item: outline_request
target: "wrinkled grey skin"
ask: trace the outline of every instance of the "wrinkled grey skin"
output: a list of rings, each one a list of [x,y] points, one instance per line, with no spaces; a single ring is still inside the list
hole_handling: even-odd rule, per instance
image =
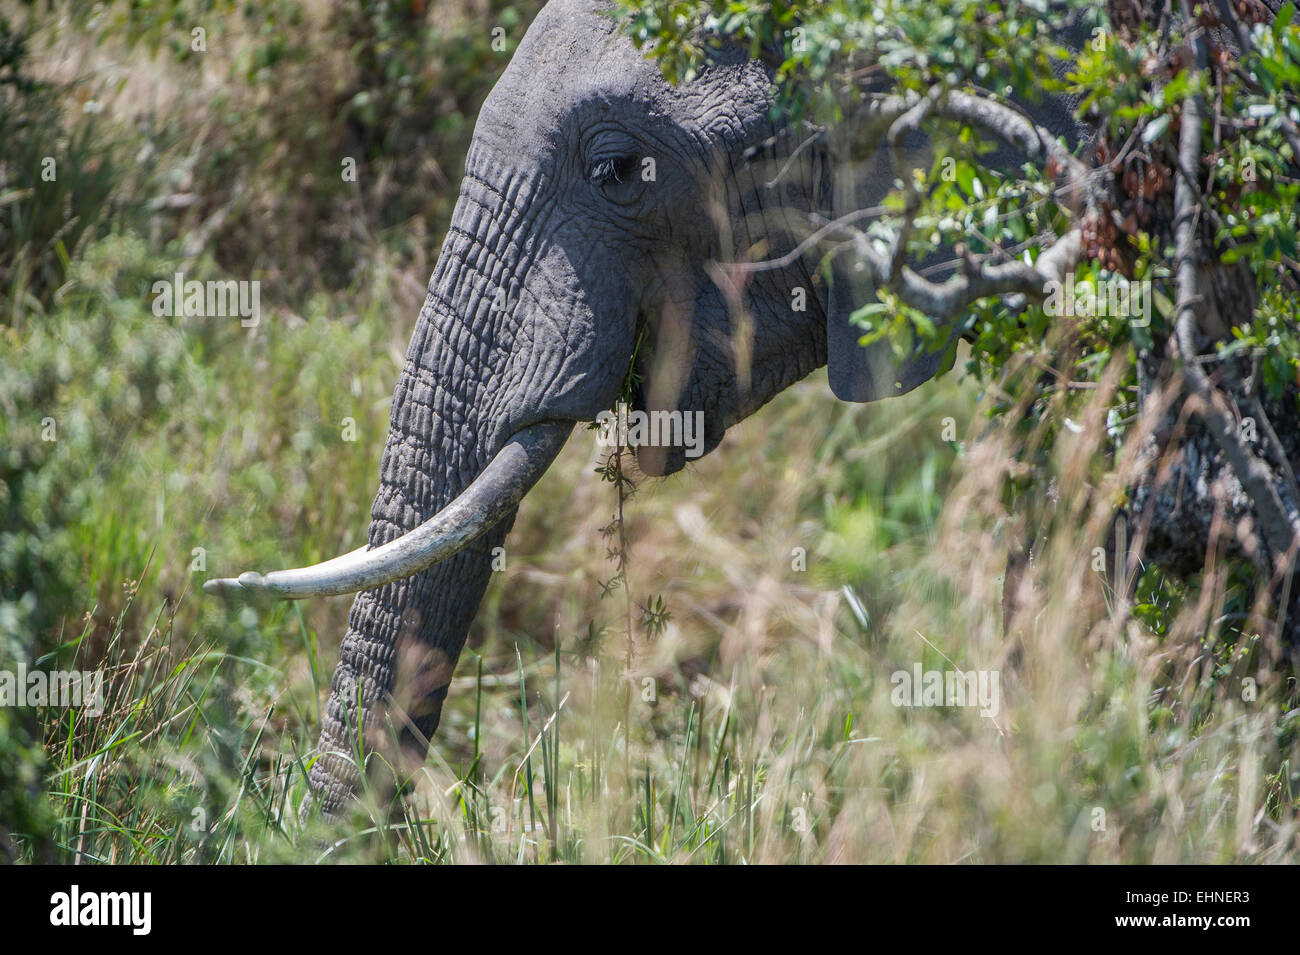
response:
[[[590,0],[552,0],[529,30],[478,119],[459,199],[396,388],[368,543],[377,547],[413,529],[455,498],[514,433],[541,421],[585,422],[613,406],[629,368],[640,325],[649,328],[649,346],[636,356],[645,380],[635,397],[635,406],[704,412],[705,451],[715,448],[726,429],[826,362],[828,319],[840,350],[832,354],[832,378],[841,397],[865,400],[906,391],[935,373],[931,357],[897,368],[864,363],[846,316],[868,291],[845,281],[834,301],[806,259],[751,275],[740,294],[753,326],[746,328],[710,274],[710,262],[780,256],[808,232],[805,212],[831,214],[880,192],[890,177],[859,170],[835,176],[821,146],[785,162],[802,137],[773,127],[768,112],[770,82],[762,67],[741,57],[721,61],[690,83],[674,89]],[[503,543],[514,512],[469,548],[413,577],[357,595],[342,645],[311,779],[328,813],[340,809],[360,783],[351,761],[360,700],[368,748],[382,747],[383,723],[401,731],[403,759],[419,766],[436,726],[449,678],[489,579],[492,549]],[[683,450],[642,449],[638,463],[650,474],[672,473],[684,466]],[[617,178],[593,182],[593,169],[612,158]],[[655,159],[655,182],[642,181],[642,159]],[[806,290],[806,310],[791,308],[796,287]],[[498,288],[505,291],[505,308],[493,308]],[[780,184],[764,185],[784,168]]]

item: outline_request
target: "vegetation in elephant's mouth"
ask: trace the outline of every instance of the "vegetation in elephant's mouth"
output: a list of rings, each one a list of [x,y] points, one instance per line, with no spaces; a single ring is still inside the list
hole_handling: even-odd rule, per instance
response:
[[[620,406],[629,411],[644,411],[646,407],[646,377],[653,360],[653,349],[647,317],[639,311],[635,324],[634,346],[628,360],[613,407],[605,410],[617,416]],[[606,446],[606,451],[616,452],[608,455],[597,470],[604,480],[619,484],[619,480],[612,475],[611,468],[626,471],[629,480],[636,476],[636,449]],[[596,430],[601,426],[597,420],[588,424],[588,430]]]
[[[653,357],[649,334],[649,323],[644,313],[637,313],[635,341],[620,390],[619,400],[630,407],[640,408],[644,405],[642,387],[645,380],[646,369],[650,367]]]

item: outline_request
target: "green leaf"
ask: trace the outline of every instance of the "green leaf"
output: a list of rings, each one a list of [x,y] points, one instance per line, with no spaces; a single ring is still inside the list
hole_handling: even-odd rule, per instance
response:
[[[1159,116],[1145,127],[1142,133],[1141,138],[1144,143],[1149,144],[1163,136],[1170,123],[1170,114],[1166,113]]]

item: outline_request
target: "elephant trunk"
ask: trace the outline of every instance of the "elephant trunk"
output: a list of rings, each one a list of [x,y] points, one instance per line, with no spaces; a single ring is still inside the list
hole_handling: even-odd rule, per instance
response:
[[[591,267],[588,236],[573,237],[546,226],[556,208],[554,182],[535,169],[524,170],[508,144],[475,136],[456,208],[397,382],[367,547],[316,566],[207,582],[209,592],[299,597],[361,590],[352,606],[322,723],[319,752],[309,777],[327,814],[335,814],[369,778],[383,795],[423,763],[456,662],[520,500],[558,454],[573,425],[610,406],[625,376],[627,356],[632,353],[636,306],[607,275],[579,275],[573,263]],[[623,303],[597,318],[589,288],[601,287],[603,302]]]
[[[521,266],[515,244],[499,241],[504,230],[518,227],[519,209],[469,171],[394,393],[390,426],[368,538],[369,552],[351,554],[325,565],[353,569],[379,549],[399,550],[424,535],[425,553],[394,580],[387,571],[355,598],[322,722],[318,756],[309,777],[327,815],[337,812],[357,791],[365,772],[383,795],[423,763],[454,667],[491,574],[494,549],[503,545],[519,500],[560,451],[573,421],[545,420],[513,374],[519,316],[502,306],[500,290],[517,288]]]
[[[405,777],[424,759],[459,652],[490,576],[493,549],[502,543],[515,515],[515,505],[563,446],[572,424],[548,421],[514,437],[469,489],[417,529],[384,544],[377,510],[371,532],[372,550],[331,561],[354,564],[372,555],[408,544],[453,511],[477,511],[479,519],[459,523],[436,542],[461,541],[457,549],[438,563],[359,594],[353,606],[322,722],[318,761],[312,766],[311,781],[328,815],[338,810],[355,792],[367,759],[376,757],[388,764],[371,777],[392,782]],[[484,487],[493,496],[480,508],[475,501],[474,487]],[[348,571],[328,571],[333,579],[352,580]],[[494,467],[507,471],[503,478],[491,475]],[[400,744],[395,748],[386,744],[395,738]],[[383,528],[395,526],[385,518]]]

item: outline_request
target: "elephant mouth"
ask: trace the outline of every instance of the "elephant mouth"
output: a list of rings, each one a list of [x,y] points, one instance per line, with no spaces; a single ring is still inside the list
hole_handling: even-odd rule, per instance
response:
[[[683,449],[673,446],[672,441],[662,442],[658,431],[646,428],[645,423],[653,420],[651,416],[655,402],[651,399],[654,364],[651,346],[647,344],[637,350],[630,372],[630,386],[626,391],[625,406],[619,410],[618,426],[619,430],[618,443],[626,446],[631,455],[640,474],[651,477],[661,477],[680,471],[686,462]]]
[[[626,413],[628,424],[623,430],[628,439],[626,443],[641,474],[651,477],[663,477],[677,473],[718,446],[726,429],[718,427],[719,420],[707,401],[698,400],[682,390],[682,381],[672,382],[666,387],[655,379],[651,361],[646,358],[637,362],[627,398]]]
[[[213,579],[203,583],[204,592],[225,596],[268,595],[284,599],[357,593],[410,577],[464,549],[510,514],[558,455],[574,426],[572,421],[547,420],[525,427],[511,436],[484,469],[456,498],[419,526],[396,539],[375,548],[364,547],[319,564],[264,574],[249,571],[236,578]]]

